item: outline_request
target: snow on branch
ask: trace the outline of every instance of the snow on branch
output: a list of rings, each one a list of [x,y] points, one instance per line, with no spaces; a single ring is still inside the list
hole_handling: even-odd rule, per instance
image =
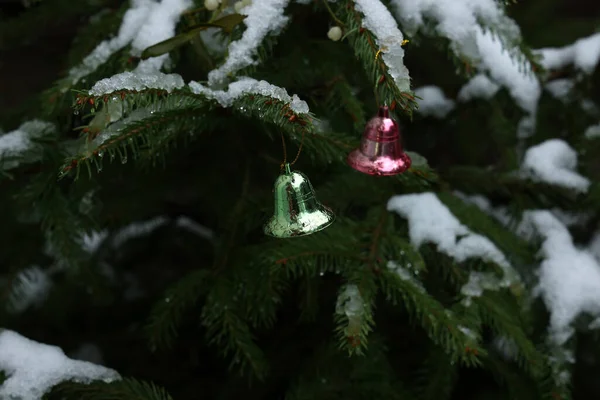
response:
[[[39,305],[45,300],[52,285],[52,281],[49,274],[37,266],[32,266],[19,272],[13,281],[7,303],[7,308],[10,312],[17,313],[21,313],[30,307]]]
[[[392,15],[384,4],[378,0],[355,0],[356,10],[363,14],[363,27],[372,32],[376,39],[377,45],[381,51],[382,59],[386,65],[390,74],[399,90],[406,92],[410,91],[410,79],[409,72],[403,63],[404,53],[402,46],[404,37]]]
[[[507,287],[514,282],[516,275],[503,253],[486,237],[472,232],[458,220],[438,198],[434,193],[422,193],[420,194],[398,195],[389,199],[387,209],[396,213],[408,220],[411,243],[417,248],[426,243],[433,243],[441,253],[448,255],[458,262],[463,262],[468,259],[479,258],[496,264],[504,270],[504,276],[502,280],[493,279],[491,274],[472,272],[468,283],[460,290],[467,298],[480,296],[484,289],[497,289],[501,287]]]
[[[586,192],[590,184],[590,181],[576,172],[577,162],[577,153],[564,141],[560,139],[550,139],[528,149],[524,157],[521,168],[521,175],[524,177],[574,190],[578,192]]]
[[[189,86],[193,93],[205,95],[207,97],[215,100],[224,107],[230,107],[235,100],[247,94],[256,94],[274,98],[290,104],[290,109],[296,113],[305,114],[310,111],[306,102],[302,100],[295,94],[290,96],[285,89],[276,86],[264,81],[258,81],[252,78],[242,77],[241,79],[230,84],[227,91],[217,90],[210,89],[194,81],[190,82]]]
[[[131,43],[131,54],[139,57],[144,49],[174,36],[176,25],[182,13],[193,4],[191,0],[163,0],[159,2],[152,0],[132,0],[132,6],[125,14],[118,34],[115,38],[100,43],[92,53],[84,59],[83,64],[70,70],[70,76],[74,84],[85,76],[93,72],[101,65],[107,61],[110,56]],[[134,72],[139,75],[138,79],[160,82],[162,76],[158,73],[169,59],[168,53],[160,56],[141,61]],[[103,80],[103,85],[113,89],[119,82],[127,78],[118,74],[112,78],[114,82]],[[95,93],[89,94],[100,95],[110,92],[101,92],[100,87],[95,87]]]
[[[278,34],[285,26],[290,18],[284,16],[284,11],[290,0],[254,0],[253,2],[240,10],[240,14],[247,15],[243,22],[246,26],[246,29],[239,40],[230,43],[226,60],[222,65],[209,73],[208,77],[210,86],[217,84],[222,83],[228,79],[227,78],[243,68],[257,64],[256,56],[260,45],[268,34]]]
[[[458,101],[465,102],[475,99],[483,99],[488,100],[495,96],[499,89],[499,85],[489,79],[487,75],[483,74],[478,74],[474,77],[461,88],[458,94]]]
[[[53,387],[61,382],[69,380],[81,383],[89,383],[96,380],[101,380],[105,382],[110,382],[121,378],[116,371],[84,361],[73,360],[67,357],[60,347],[39,343],[24,337],[17,333],[9,330],[2,330],[0,334],[0,370],[6,373],[8,377],[0,387],[0,399],[13,399],[34,400],[41,399],[43,395]]]
[[[591,36],[577,40],[575,43],[561,48],[544,48],[533,51],[542,57],[540,62],[543,67],[550,70],[560,69],[572,64],[578,69],[587,74],[591,74],[594,71],[600,60],[600,32]]]
[[[506,47],[513,46],[520,41],[520,31],[517,25],[505,15],[503,7],[493,0],[392,0],[392,4],[404,29],[412,35],[421,30],[427,30],[431,21],[436,31],[440,35],[450,40],[453,51],[461,58],[467,58],[478,68],[488,73],[493,81],[507,88],[520,107],[531,114],[535,113],[540,92],[540,86],[530,69],[525,71],[514,48],[510,53]],[[495,34],[489,33],[490,28]],[[485,31],[480,24],[484,24]]]
[[[141,91],[147,89],[160,89],[165,90],[169,93],[176,89],[182,88],[185,84],[182,77],[177,74],[167,74],[157,71],[144,74],[137,71],[131,72],[127,71],[99,81],[95,83],[93,87],[89,90],[89,95],[94,96],[100,96],[122,90]]]
[[[541,254],[544,258],[538,270],[539,281],[536,291],[543,299],[550,312],[550,336],[553,342],[560,345],[566,342],[574,332],[571,325],[580,314],[588,313],[596,317],[600,317],[600,266],[589,251],[576,248],[568,229],[554,216],[548,211],[529,211],[524,213],[523,220],[520,229],[522,234],[531,236],[532,234],[543,239]]]
[[[416,96],[422,99],[417,100],[419,107],[416,111],[423,116],[432,116],[438,118],[443,118],[454,109],[456,103],[452,100],[447,98],[439,87],[435,86],[423,86],[414,90]]]
[[[10,160],[10,158],[17,157],[32,149],[35,146],[31,139],[40,137],[54,130],[54,126],[50,123],[38,120],[33,120],[24,123],[16,130],[3,134],[0,133],[0,169],[8,170],[17,167],[20,163],[16,160]]]

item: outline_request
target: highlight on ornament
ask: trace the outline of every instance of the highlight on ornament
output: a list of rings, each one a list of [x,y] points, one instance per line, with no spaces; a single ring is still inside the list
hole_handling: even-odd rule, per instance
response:
[[[331,209],[323,205],[316,199],[315,192],[308,178],[301,172],[291,170],[290,164],[286,163],[284,167],[284,171],[277,179],[274,186],[274,214],[264,226],[264,231],[267,235],[279,238],[285,238],[305,236],[322,230],[331,225],[335,221],[335,216]]]
[[[366,125],[361,142],[360,147],[351,152],[347,158],[347,162],[353,169],[369,175],[384,176],[389,176],[402,173],[411,167],[411,158],[404,152],[402,147],[400,133],[397,122],[389,116],[389,108],[386,106],[381,106],[378,111],[378,115],[371,119]]]

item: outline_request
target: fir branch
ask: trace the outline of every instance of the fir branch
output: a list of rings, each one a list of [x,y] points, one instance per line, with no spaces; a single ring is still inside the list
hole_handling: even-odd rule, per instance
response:
[[[236,114],[246,118],[253,117],[282,129],[298,146],[302,145],[310,156],[325,160],[341,160],[351,148],[347,137],[337,134],[325,134],[317,131],[313,124],[314,115],[306,114],[300,114],[293,111],[287,103],[271,97],[253,94],[247,94],[235,100],[232,109]]]
[[[408,400],[415,398],[414,394],[408,391],[386,358],[385,347],[378,338],[374,337],[371,344],[363,356],[349,358],[337,350],[337,346],[329,345],[317,347],[300,374],[285,395],[285,400],[308,400],[351,399],[375,399]]]
[[[448,355],[440,351],[437,346],[431,346],[423,364],[417,372],[417,377],[418,387],[417,392],[419,400],[447,400],[451,397],[454,384],[458,377],[458,368],[457,364],[452,363]]]
[[[173,400],[166,390],[154,384],[129,378],[108,383],[100,382],[94,382],[90,384],[84,384],[72,382],[61,383],[53,388],[51,395],[58,395],[61,399],[68,400],[72,399],[75,400]]]
[[[343,77],[343,76],[339,76],[328,84],[328,94],[325,100],[326,107],[333,112],[338,108],[342,108],[346,114],[348,114],[352,120],[354,128],[356,132],[363,132],[366,121],[366,114],[361,103],[354,94],[354,92],[349,82]]]
[[[549,208],[559,207],[567,209],[572,208],[575,203],[577,195],[571,190],[561,188],[541,182],[534,182],[530,180],[525,180],[513,174],[501,173],[495,171],[462,166],[450,168],[441,173],[443,179],[455,189],[471,194],[479,194],[506,204],[510,204],[520,210],[526,209]]]
[[[365,265],[346,272],[347,285],[343,286],[338,296],[338,302],[334,319],[340,348],[347,351],[351,355],[363,355],[368,345],[368,334],[373,331],[374,326],[373,311],[377,289],[375,274]],[[356,293],[352,293],[353,288]]]
[[[545,356],[537,350],[535,346],[518,323],[521,321],[515,321],[515,316],[519,314],[521,309],[516,302],[505,293],[488,291],[485,291],[482,295],[473,299],[474,303],[480,307],[480,315],[484,323],[489,326],[499,335],[504,336],[513,340],[518,350],[518,355],[517,359],[519,366],[529,373],[535,379],[540,379],[545,370]]]
[[[340,19],[344,21],[347,34],[346,36],[356,55],[361,61],[366,72],[367,72],[376,91],[379,95],[380,104],[388,104],[393,111],[397,106],[407,115],[412,116],[412,112],[418,107],[413,93],[402,92],[396,85],[393,78],[389,73],[387,67],[381,58],[378,56],[381,49],[377,47],[375,36],[368,30],[362,27],[362,17],[360,13],[355,10],[353,1],[338,2],[337,15],[340,15]]]
[[[192,95],[188,93],[173,93],[164,99],[148,100],[148,106],[136,109],[128,116],[110,125],[99,133],[94,139],[85,143],[79,153],[66,161],[61,170],[62,176],[74,172],[78,176],[82,165],[87,166],[89,174],[93,164],[99,173],[102,168],[103,157],[106,153],[112,162],[118,155],[122,163],[127,162],[129,152],[136,159],[140,158],[155,159],[161,151],[172,146],[182,132],[191,132],[208,129],[218,123],[214,118],[201,118],[210,112],[211,106],[203,97]]]
[[[44,114],[50,116],[57,116],[66,114],[69,107],[74,101],[76,97],[73,92],[73,90],[89,89],[98,81],[112,75],[133,69],[136,65],[135,60],[130,54],[131,46],[127,46],[113,53],[106,62],[84,77],[78,78],[68,75],[58,80],[52,84],[50,88],[41,93],[40,98],[41,107]],[[76,113],[80,109],[75,109]]]
[[[530,379],[525,375],[519,373],[519,371],[514,369],[514,366],[502,360],[497,356],[490,354],[483,359],[484,368],[492,373],[495,379],[508,389],[508,394],[510,399],[519,400],[528,400],[534,398],[539,398],[540,394],[536,392],[535,385],[531,385]]]
[[[202,323],[206,327],[208,343],[221,348],[223,356],[230,359],[230,368],[236,367],[241,375],[248,373],[261,380],[265,378],[268,372],[268,363],[262,350],[257,346],[250,328],[244,319],[236,301],[236,294],[237,286],[226,276],[216,281],[209,293],[202,311]]]
[[[353,263],[363,263],[369,260],[357,251],[356,244],[352,237],[349,238],[348,232],[357,230],[355,224],[343,218],[338,218],[333,226],[315,234],[296,238],[281,244],[274,244],[266,248],[259,257],[258,262],[271,269],[271,274],[280,275],[288,279],[295,279],[301,276],[313,277],[329,272],[339,273]]]
[[[529,243],[519,237],[510,230],[502,226],[490,216],[485,213],[478,207],[472,204],[467,203],[450,193],[441,192],[436,195],[461,222],[474,232],[481,234],[490,239],[509,258],[516,258],[519,264],[530,264],[534,262],[535,258],[535,251]]]
[[[144,329],[150,346],[153,351],[160,349],[169,349],[172,345],[178,334],[178,329],[185,311],[195,305],[199,298],[209,287],[211,281],[210,276],[210,270],[206,269],[199,269],[188,274],[167,289],[162,299],[155,304],[152,310],[147,324]]]
[[[440,303],[422,288],[407,280],[403,279],[393,271],[382,270],[379,275],[379,285],[387,300],[396,305],[403,303],[406,309],[419,323],[427,333],[432,342],[441,347],[450,357],[451,361],[460,361],[468,366],[480,365],[479,355],[484,355],[488,353],[461,331],[460,326],[470,326],[466,321],[461,321],[453,315]]]

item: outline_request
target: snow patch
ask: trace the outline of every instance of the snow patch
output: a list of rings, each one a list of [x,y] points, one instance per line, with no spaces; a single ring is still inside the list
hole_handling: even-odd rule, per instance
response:
[[[111,45],[112,41],[102,43],[97,47],[98,53],[104,56],[95,58],[87,65],[84,59],[84,65],[71,70],[71,76],[74,84],[84,76],[92,72],[102,64],[114,53],[127,45],[131,43],[131,55],[138,57],[142,54],[143,50],[149,47],[174,36],[177,23],[182,13],[194,3],[190,0],[163,0],[159,2],[148,0],[133,0],[132,7],[125,15],[117,38],[113,39],[115,44]],[[170,91],[184,85],[183,81],[179,75],[166,75],[159,72],[169,59],[168,53],[157,57],[153,57],[140,62],[134,71],[121,73],[109,78],[103,79],[95,84],[88,94],[97,96],[113,92],[120,89],[141,90],[148,88],[164,89]]]
[[[34,120],[23,123],[18,129],[4,134],[0,133],[0,168],[6,170],[14,168],[19,165],[19,161],[15,160],[3,160],[6,158],[16,157],[33,148],[34,144],[31,139],[38,138],[54,130],[53,124],[38,120]]]
[[[119,373],[113,370],[87,362],[69,359],[60,347],[38,343],[10,330],[0,331],[0,369],[9,376],[0,387],[0,399],[11,399],[34,400],[41,399],[43,395],[54,386],[61,382],[69,380],[82,383],[89,383],[96,380],[101,380],[105,382],[109,382],[120,379]]]
[[[290,104],[290,109],[295,112],[301,114],[305,114],[310,111],[306,102],[302,100],[296,95],[290,96],[285,89],[276,86],[264,81],[258,81],[254,79],[246,77],[242,77],[237,81],[230,84],[227,91],[210,89],[194,81],[190,82],[189,86],[193,93],[202,94],[210,98],[215,100],[224,107],[230,107],[235,100],[247,94],[254,94],[272,97]]]
[[[475,99],[479,99],[479,98],[488,100],[495,96],[498,91],[500,86],[489,79],[489,77],[484,74],[479,74],[474,77],[466,84],[461,88],[458,94],[458,101],[465,102]]]
[[[404,54],[404,50],[402,44],[404,37],[398,26],[396,21],[386,6],[379,0],[355,0],[356,10],[363,14],[362,26],[371,32],[375,35],[377,45],[381,51],[381,57],[385,64],[397,87],[402,91],[410,91],[410,81],[409,72],[403,62]]]
[[[33,306],[39,306],[46,298],[52,286],[52,282],[48,273],[37,266],[33,266],[23,270],[18,273],[13,282],[7,304],[8,310],[13,313],[21,313]]]
[[[588,179],[578,174],[575,170],[577,166],[577,153],[564,141],[560,139],[550,139],[528,149],[525,154],[521,168],[521,176],[537,181],[545,182],[551,184],[574,190],[578,192],[586,192],[590,184]]]
[[[177,74],[167,74],[157,71],[152,71],[148,73],[139,73],[139,71],[128,71],[111,76],[113,77],[103,79],[95,83],[93,87],[89,90],[89,95],[94,96],[99,96],[121,90],[141,91],[147,89],[160,89],[165,90],[169,93],[176,89],[180,89],[185,85],[182,77]]]
[[[284,16],[284,12],[289,0],[256,0],[239,11],[241,15],[247,15],[243,22],[247,26],[239,40],[230,43],[226,60],[222,65],[209,73],[208,77],[210,86],[224,83],[229,77],[241,69],[259,63],[255,58],[260,45],[268,34],[277,34],[284,28],[290,18]]]
[[[503,7],[494,0],[392,0],[396,15],[405,30],[411,34],[415,34],[420,30],[429,28],[428,22],[433,21],[435,32],[425,32],[429,34],[437,34],[450,40],[453,51],[461,58],[468,57],[475,67],[487,72],[495,82],[507,88],[519,105],[530,114],[535,113],[540,92],[540,86],[530,69],[524,71],[521,63],[515,59],[517,55],[516,45],[520,40],[520,31],[517,25],[505,15]],[[482,28],[480,24],[493,29],[502,40]],[[504,44],[511,49],[512,54],[506,50]]]
[[[448,113],[454,109],[455,103],[453,100],[446,98],[444,94],[440,88],[436,86],[424,86],[414,90],[416,96],[422,98],[418,102],[419,107],[416,112],[424,116],[432,116],[438,118],[444,118]]]
[[[546,69],[553,70],[560,69],[572,64],[578,69],[587,74],[591,74],[595,69],[600,59],[600,33],[595,34],[578,40],[573,44],[559,48],[545,48],[533,51],[541,56],[540,64]]]
[[[496,289],[509,286],[514,280],[516,276],[512,268],[502,252],[488,238],[472,232],[458,220],[438,198],[434,193],[422,193],[420,194],[398,195],[389,199],[387,206],[388,211],[394,211],[408,220],[411,243],[417,248],[426,243],[434,243],[439,251],[451,257],[459,263],[472,258],[478,258],[494,263],[503,269],[504,275],[503,279],[498,279],[487,273],[472,272],[469,281],[463,288],[462,292],[467,297],[475,297],[481,295],[484,289]]]
[[[587,128],[584,133],[584,136],[589,139],[591,138],[595,138],[600,137],[600,124],[595,124],[597,125],[593,125]]]
[[[554,216],[548,211],[528,211],[524,213],[522,225],[526,225],[524,231],[528,231],[533,227],[534,234],[543,240],[540,252],[544,259],[538,270],[539,282],[536,291],[540,294],[551,314],[550,323],[550,337],[553,342],[559,345],[564,344],[572,335],[574,330],[571,326],[577,316],[583,313],[588,313],[595,317],[600,316],[600,266],[590,251],[583,249],[577,249],[567,228]]]

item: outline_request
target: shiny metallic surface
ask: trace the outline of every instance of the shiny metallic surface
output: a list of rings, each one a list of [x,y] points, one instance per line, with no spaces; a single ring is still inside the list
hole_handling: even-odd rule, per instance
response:
[[[351,167],[365,174],[381,176],[387,176],[399,174],[410,168],[411,160],[409,156],[403,151],[400,139],[400,132],[396,121],[389,117],[389,110],[387,106],[383,106],[379,108],[378,115],[370,120],[366,125],[360,147],[349,154],[347,162]]]
[[[274,185],[274,197],[275,203],[273,215],[264,227],[265,234],[279,238],[286,238],[304,236],[317,232],[331,225],[335,219],[333,212],[317,201],[314,190],[309,180],[303,173],[296,171],[291,171],[290,165],[286,163],[284,173],[279,176]]]

